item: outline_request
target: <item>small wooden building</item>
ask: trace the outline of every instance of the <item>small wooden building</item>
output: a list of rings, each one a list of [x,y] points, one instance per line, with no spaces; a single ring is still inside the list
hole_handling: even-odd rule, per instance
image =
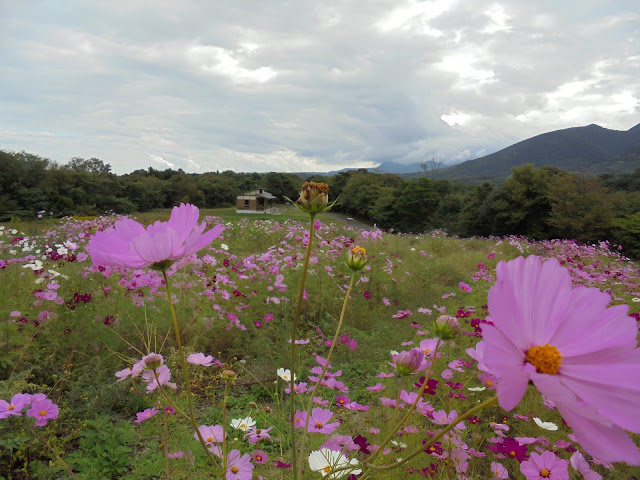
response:
[[[277,203],[277,197],[263,189],[258,189],[237,196],[236,201],[236,211],[239,213],[267,213],[268,210],[274,208]]]

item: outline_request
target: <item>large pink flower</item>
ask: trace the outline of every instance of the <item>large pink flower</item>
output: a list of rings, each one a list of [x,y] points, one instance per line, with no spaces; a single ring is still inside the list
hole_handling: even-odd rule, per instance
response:
[[[218,225],[203,234],[206,224],[203,222],[198,226],[199,210],[195,205],[181,203],[179,207],[174,207],[168,222],[156,222],[146,228],[136,221],[129,219],[118,220],[112,227],[104,231],[98,232],[91,238],[87,246],[87,250],[91,256],[94,265],[111,266],[122,266],[134,268],[150,267],[154,265],[166,268],[170,263],[188,255],[195,253],[208,245],[224,231],[224,226]]]
[[[545,396],[553,401],[585,450],[595,457],[605,461],[625,461],[631,464],[640,464],[640,451],[623,429],[640,433],[640,351],[637,347],[635,321],[627,315],[627,306],[608,307],[611,297],[595,288],[573,287],[569,273],[553,258],[543,263],[539,257],[531,256],[497,264],[497,283],[489,290],[489,310],[495,326],[482,327],[485,345],[484,360],[490,372],[498,377],[497,391],[500,404],[506,411],[514,408],[522,398],[530,381]]]

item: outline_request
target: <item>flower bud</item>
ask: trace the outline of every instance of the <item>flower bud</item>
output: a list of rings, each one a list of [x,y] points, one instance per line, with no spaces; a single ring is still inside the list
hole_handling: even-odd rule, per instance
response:
[[[237,374],[232,370],[226,369],[221,372],[221,375],[223,379],[230,381],[230,380],[234,380]]]
[[[143,360],[145,365],[148,369],[154,370],[160,367],[163,363],[163,359],[161,355],[153,353],[152,353],[142,358],[144,359]]]
[[[402,376],[410,375],[420,368],[425,356],[424,352],[419,348],[414,348],[408,351],[402,351],[394,357],[394,362],[397,373]]]
[[[329,210],[335,203],[329,204],[328,199],[328,194],[329,188],[327,184],[315,182],[305,182],[302,187],[300,194],[300,196],[296,202],[291,202],[299,209],[310,214],[312,216]],[[287,200],[292,201],[286,197],[285,197]]]
[[[327,184],[315,182],[305,182],[302,187],[300,197],[296,202],[306,208],[310,208],[314,206],[324,206],[328,204],[328,192],[329,188]]]
[[[347,254],[347,259],[345,263],[350,268],[355,271],[359,271],[363,269],[367,262],[368,261],[365,248],[361,247],[352,247]]]
[[[460,330],[460,328],[457,318],[447,315],[442,315],[436,319],[434,327],[434,334],[438,337],[444,341],[451,340],[456,337]]]

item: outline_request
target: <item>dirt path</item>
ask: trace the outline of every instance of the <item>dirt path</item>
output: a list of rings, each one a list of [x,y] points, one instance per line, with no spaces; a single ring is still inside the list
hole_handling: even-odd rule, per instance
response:
[[[374,228],[371,226],[363,223],[351,218],[344,214],[330,211],[323,214],[330,217],[335,220],[345,223],[349,226],[355,227],[364,230],[371,230]]]

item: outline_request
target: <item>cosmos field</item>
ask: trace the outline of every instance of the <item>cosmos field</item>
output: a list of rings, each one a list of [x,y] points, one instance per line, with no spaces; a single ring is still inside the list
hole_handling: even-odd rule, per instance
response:
[[[637,402],[628,401],[639,387],[637,333],[640,305],[640,270],[617,245],[584,245],[569,241],[532,242],[520,237],[458,239],[438,231],[414,236],[349,228],[320,213],[315,219],[229,219],[202,213],[205,230],[217,229],[215,238],[196,252],[188,252],[161,268],[112,266],[86,246],[98,233],[111,230],[124,217],[67,218],[55,223],[0,226],[0,478],[120,478],[124,479],[179,478],[275,479],[304,478],[552,478],[627,478],[637,473],[638,449]],[[536,338],[536,325],[553,328],[558,342],[534,341],[524,353],[527,367],[510,368],[505,338],[517,346],[520,336]],[[521,333],[510,331],[504,317],[533,318],[531,332],[521,318]],[[353,269],[345,264],[356,246],[366,250],[364,261]],[[291,358],[295,359],[294,399],[291,404]],[[157,219],[146,215],[137,220],[146,225]],[[574,393],[560,391],[556,379]],[[290,345],[295,318],[294,348]]]

